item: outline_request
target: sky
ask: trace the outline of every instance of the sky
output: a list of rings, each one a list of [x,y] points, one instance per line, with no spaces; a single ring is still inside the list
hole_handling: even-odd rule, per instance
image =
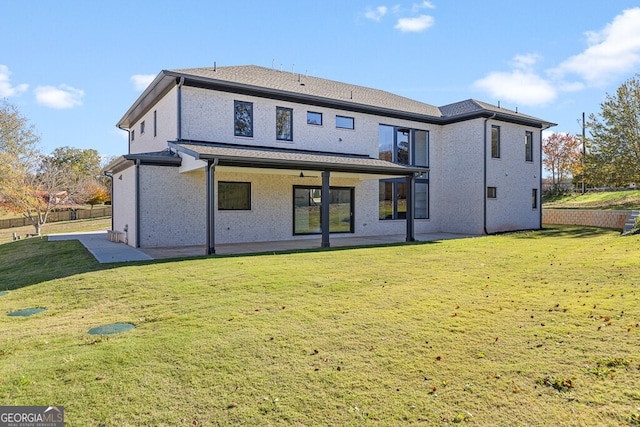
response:
[[[116,0],[94,1],[85,0],[0,0],[0,96],[18,108],[41,137],[40,150],[50,154],[56,147],[93,148],[106,157],[127,153],[126,132],[115,128],[119,120],[160,70],[216,66],[259,65],[383,90],[437,106],[473,98],[559,124],[550,131],[580,134],[582,113],[597,113],[607,94],[613,94],[620,85],[640,71],[640,0],[413,0],[328,0],[212,1]]]

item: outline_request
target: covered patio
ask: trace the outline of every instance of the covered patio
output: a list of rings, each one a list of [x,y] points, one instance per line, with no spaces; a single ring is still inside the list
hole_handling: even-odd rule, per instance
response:
[[[263,242],[220,244],[216,246],[216,255],[235,255],[307,250],[322,249],[322,243],[321,238],[316,238]],[[331,246],[335,248],[378,246],[406,243],[406,235],[384,235],[382,236],[346,236],[332,237]],[[140,248],[139,250],[154,259],[163,259],[187,257],[202,256],[207,248],[203,244],[194,246],[187,246],[152,248]],[[450,233],[415,234],[415,242],[428,242],[473,237],[475,236]]]
[[[204,167],[206,179],[206,245],[173,249],[189,254],[224,254],[304,249],[318,247],[327,248],[331,246],[355,246],[416,240],[414,220],[414,199],[416,179],[429,172],[428,168],[397,164],[364,155],[298,150],[264,147],[252,147],[223,143],[181,140],[169,143],[169,147],[182,157],[182,172]],[[243,243],[216,243],[216,232],[215,179],[217,171],[245,171],[255,173],[272,173],[277,172],[302,177],[314,173],[321,177],[320,219],[320,239],[312,237],[308,239]],[[331,233],[329,229],[330,207],[330,197],[324,197],[332,192],[331,179],[335,177],[347,177],[350,176],[365,179],[402,178],[406,180],[407,195],[406,232],[404,236],[343,236]],[[143,251],[154,250],[143,246]]]

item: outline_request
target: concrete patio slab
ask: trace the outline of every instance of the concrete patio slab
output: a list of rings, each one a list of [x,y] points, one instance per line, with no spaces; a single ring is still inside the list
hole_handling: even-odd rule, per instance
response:
[[[137,249],[122,243],[117,243],[107,240],[106,231],[61,234],[48,236],[49,241],[54,241],[78,239],[100,263],[108,263],[151,260],[201,256],[207,255],[205,245],[170,247],[142,248]],[[223,244],[216,245],[216,255],[231,255],[315,249],[321,249],[321,237],[316,238],[262,242]],[[405,235],[387,235],[383,236],[343,236],[331,238],[331,247],[361,247],[401,243],[405,242]],[[446,233],[431,233],[429,234],[416,234],[416,241],[424,242],[473,237],[469,235]]]

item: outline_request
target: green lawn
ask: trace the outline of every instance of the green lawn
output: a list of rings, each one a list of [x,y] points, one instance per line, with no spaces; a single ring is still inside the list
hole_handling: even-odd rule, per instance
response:
[[[583,194],[577,193],[547,197],[543,198],[543,207],[552,208],[574,208],[597,209],[640,209],[640,190],[628,190],[626,191],[594,192],[590,192]]]
[[[0,405],[64,405],[67,426],[320,425],[441,425],[516,426],[639,425],[640,399],[640,258],[638,254],[639,236],[620,237],[616,231],[574,227],[555,227],[540,231],[420,244],[258,256],[216,257],[99,266],[77,241],[55,242],[31,239],[0,245],[0,290],[10,290],[0,298],[0,313],[40,306],[48,311],[26,318],[0,316]],[[117,322],[132,322],[137,329],[122,334],[99,337],[86,334],[91,327]]]

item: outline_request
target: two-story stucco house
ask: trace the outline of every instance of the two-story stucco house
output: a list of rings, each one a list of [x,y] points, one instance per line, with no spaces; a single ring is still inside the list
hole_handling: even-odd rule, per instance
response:
[[[215,244],[319,238],[326,248],[335,232],[361,236],[405,234],[409,241],[418,233],[451,232],[477,235],[514,230],[541,228],[541,151],[542,131],[554,123],[473,100],[437,107],[379,90],[256,66],[233,66],[162,71],[116,125],[129,133],[129,152],[109,165],[106,172],[113,177],[113,229],[125,233],[127,244],[137,247],[206,245],[207,253],[215,253]]]

